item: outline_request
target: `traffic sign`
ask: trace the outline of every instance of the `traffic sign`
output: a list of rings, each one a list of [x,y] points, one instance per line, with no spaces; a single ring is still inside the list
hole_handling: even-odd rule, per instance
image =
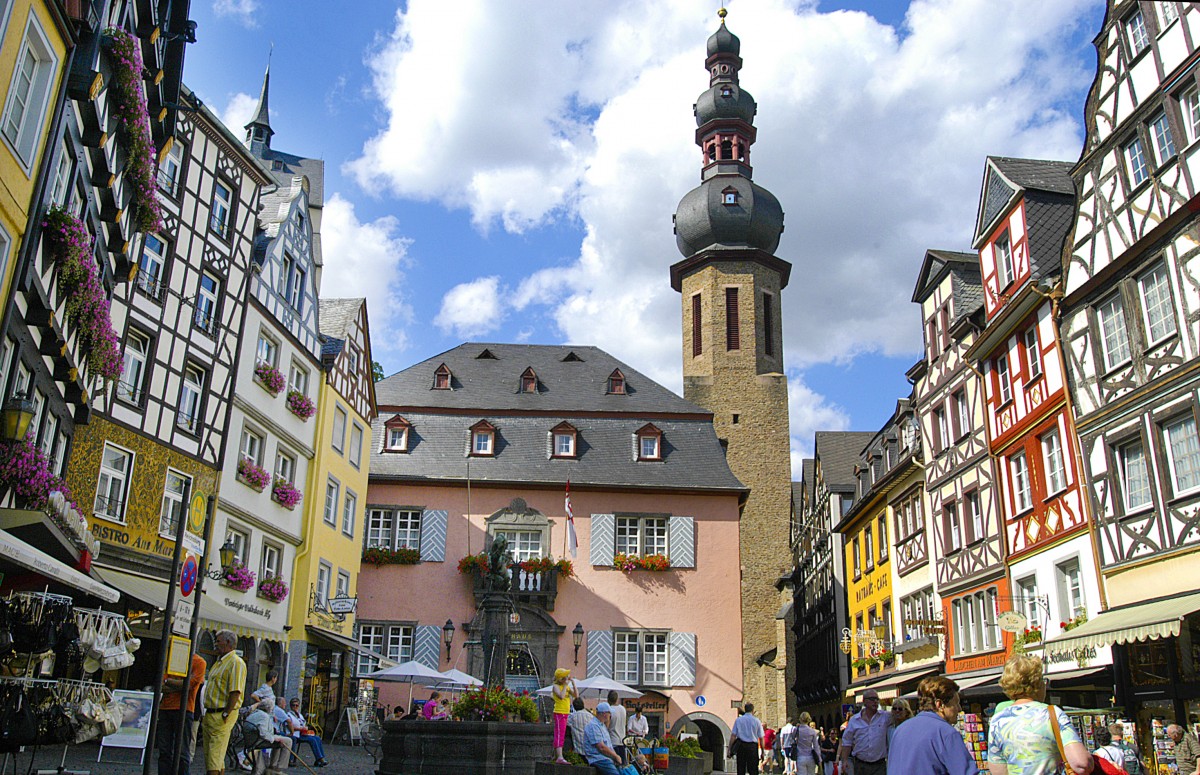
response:
[[[204,554],[205,543],[204,539],[197,535],[186,530],[184,533],[183,545],[185,550],[193,554],[200,555]]]
[[[187,636],[190,632],[195,607],[192,601],[184,599],[176,600],[175,616],[173,617],[172,630],[174,634],[182,636]]]
[[[204,525],[206,517],[206,499],[204,495],[200,493],[196,493],[192,499],[189,508],[187,526],[189,531],[198,535],[204,533]]]
[[[705,695],[698,695],[695,699],[695,704],[699,707],[705,706],[707,700]]]
[[[183,561],[180,572],[179,589],[185,599],[192,594],[197,584],[199,569],[196,555],[188,553]]]

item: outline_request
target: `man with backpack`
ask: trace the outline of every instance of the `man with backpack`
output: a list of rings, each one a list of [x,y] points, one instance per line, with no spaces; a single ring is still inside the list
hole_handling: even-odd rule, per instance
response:
[[[1124,727],[1118,723],[1109,725],[1108,730],[1112,740],[1110,747],[1119,750],[1122,758],[1115,761],[1117,765],[1122,767],[1131,775],[1143,775],[1143,770],[1139,751],[1136,745],[1123,739]]]

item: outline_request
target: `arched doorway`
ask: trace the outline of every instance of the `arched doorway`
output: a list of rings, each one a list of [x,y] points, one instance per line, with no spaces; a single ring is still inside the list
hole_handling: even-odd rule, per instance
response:
[[[699,743],[702,750],[711,753],[714,772],[727,772],[725,754],[730,734],[730,729],[722,719],[710,713],[704,712],[694,712],[676,720],[672,727],[671,733],[677,736],[684,725],[690,723],[699,728]]]
[[[508,652],[506,660],[505,685],[510,691],[526,691],[533,693],[541,686],[539,667],[529,647],[523,642],[513,643]]]

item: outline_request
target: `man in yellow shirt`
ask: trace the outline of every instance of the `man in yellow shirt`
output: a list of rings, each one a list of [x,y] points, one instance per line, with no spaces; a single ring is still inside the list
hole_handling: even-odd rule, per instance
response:
[[[205,696],[205,715],[202,722],[206,768],[207,775],[224,775],[226,750],[233,727],[239,720],[238,710],[241,705],[247,677],[246,663],[236,654],[237,635],[228,629],[216,633],[215,643],[218,656],[207,672]]]

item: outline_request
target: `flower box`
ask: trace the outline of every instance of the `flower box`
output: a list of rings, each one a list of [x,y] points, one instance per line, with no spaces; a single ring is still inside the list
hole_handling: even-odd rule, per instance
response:
[[[272,499],[291,511],[302,500],[302,494],[292,483],[285,479],[281,478],[276,478],[272,490]]]
[[[613,567],[626,573],[639,570],[659,572],[670,570],[670,563],[666,556],[659,554],[641,556],[619,553],[614,556]]]
[[[70,495],[65,483],[52,473],[48,457],[33,443],[32,436],[17,442],[0,441],[0,490],[10,492],[18,506],[39,510],[45,509],[51,505],[51,492],[58,491],[63,493],[68,502]]]
[[[110,54],[113,66],[113,113],[121,130],[117,139],[128,157],[123,174],[131,189],[136,206],[134,224],[139,232],[161,231],[162,223],[156,185],[157,171],[156,151],[151,135],[147,104],[142,82],[144,69],[139,41],[124,30],[110,27],[104,31],[103,42]]]
[[[256,574],[248,569],[243,563],[235,561],[232,565],[224,569],[224,574],[221,580],[221,585],[235,590],[240,592],[244,592],[255,586]]]
[[[286,396],[287,409],[302,420],[306,421],[316,413],[316,407],[311,398],[296,390],[290,390]]]
[[[271,481],[270,473],[247,458],[242,457],[238,462],[237,479],[256,491],[261,492]]]
[[[380,547],[370,547],[363,552],[362,563],[380,567],[387,565],[414,565],[420,562],[420,550],[403,547],[393,550]]]
[[[282,602],[288,596],[290,589],[286,580],[280,576],[270,576],[262,579],[258,584],[258,596],[276,603]]]
[[[269,364],[260,362],[255,366],[254,375],[254,379],[269,393],[273,396],[277,396],[281,390],[282,391],[286,384],[283,374],[275,367]]]

